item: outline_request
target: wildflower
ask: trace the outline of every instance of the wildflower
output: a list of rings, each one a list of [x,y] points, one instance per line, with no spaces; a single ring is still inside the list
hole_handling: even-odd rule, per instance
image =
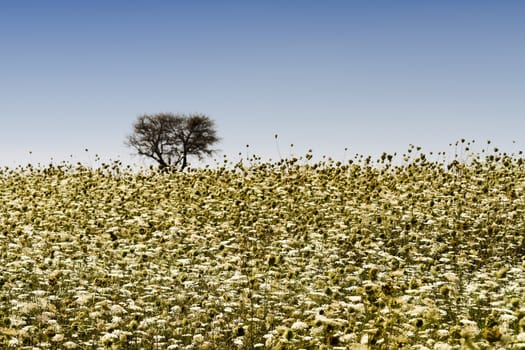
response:
[[[62,344],[62,346],[66,349],[74,349],[78,348],[78,344],[76,344],[76,343],[72,341],[68,341]]]
[[[19,346],[19,342],[17,338],[11,338],[8,342],[8,347],[17,347]]]
[[[26,314],[30,314],[39,308],[39,305],[35,303],[21,303],[19,306],[19,313],[23,315]]]
[[[193,343],[198,344],[202,344],[204,341],[204,336],[201,334],[195,334],[193,337]]]
[[[476,337],[480,332],[479,328],[478,328],[476,323],[468,320],[462,320],[463,327],[461,328],[460,332],[460,336],[463,338],[468,339],[472,339]]]
[[[128,312],[121,306],[119,305],[113,305],[110,307],[110,311],[112,315],[122,315]]]
[[[520,343],[523,343],[524,347],[525,345],[525,332],[520,332],[516,337],[516,341]]]
[[[52,342],[60,342],[64,340],[64,334],[55,334],[51,339]]]
[[[366,346],[365,344],[367,343],[355,343],[353,344],[349,344],[349,349],[352,350],[365,350],[369,349],[367,344]]]
[[[456,284],[460,282],[460,281],[459,277],[455,274],[450,272],[448,272],[443,275],[447,281],[448,281]]]
[[[105,333],[101,338],[101,342],[106,345],[110,345],[118,341],[118,335],[115,333]]]
[[[472,342],[472,339],[468,338],[464,339],[461,339],[461,341],[462,345],[460,349],[463,350],[478,350],[480,349],[477,345]]]
[[[292,324],[291,329],[294,330],[299,331],[307,329],[309,327],[308,324],[302,321],[297,321]]]
[[[452,346],[442,342],[436,342],[434,345],[433,350],[451,350],[453,349]]]

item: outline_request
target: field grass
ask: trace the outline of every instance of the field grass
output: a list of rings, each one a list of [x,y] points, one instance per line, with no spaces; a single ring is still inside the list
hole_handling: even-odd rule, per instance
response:
[[[525,166],[519,157],[496,153],[462,162],[433,162],[414,151],[413,157],[397,166],[385,155],[376,162],[364,158],[343,164],[329,161],[312,164],[305,158],[268,163],[249,162],[170,173],[149,170],[133,171],[112,163],[96,168],[62,165],[1,169],[0,173],[0,347],[16,349],[466,349],[525,349]]]

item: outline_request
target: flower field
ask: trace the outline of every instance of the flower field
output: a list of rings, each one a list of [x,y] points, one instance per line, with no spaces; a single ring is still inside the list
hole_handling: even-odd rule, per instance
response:
[[[0,170],[0,347],[15,349],[484,349],[525,349],[525,165],[519,157],[497,153],[461,162],[430,161],[421,153],[396,166],[386,154],[375,162],[362,157],[343,164],[328,160],[314,164],[302,157],[271,163],[249,162],[170,173],[146,169],[136,171],[113,164],[92,168],[79,165],[31,166]]]

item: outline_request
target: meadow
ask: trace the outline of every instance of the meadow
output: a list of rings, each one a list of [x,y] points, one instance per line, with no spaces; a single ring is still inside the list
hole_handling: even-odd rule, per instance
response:
[[[64,164],[0,169],[0,348],[11,349],[238,349],[525,349],[525,165],[521,156],[492,151],[461,159],[431,156],[411,147],[403,159],[385,154],[376,160],[360,156],[343,163],[327,159],[313,163],[311,155],[272,162],[259,162],[255,157],[234,163],[170,173],[148,169],[134,170],[115,163],[92,167]]]

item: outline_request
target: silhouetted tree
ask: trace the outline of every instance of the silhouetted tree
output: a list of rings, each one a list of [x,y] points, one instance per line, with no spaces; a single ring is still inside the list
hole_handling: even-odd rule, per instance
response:
[[[205,155],[210,156],[215,150],[211,149],[211,146],[219,141],[215,128],[215,122],[207,116],[200,114],[184,114],[160,113],[152,115],[145,114],[140,116],[133,125],[133,133],[127,137],[126,144],[136,150],[139,155],[145,156],[153,159],[158,162],[160,169],[173,168],[180,168],[182,171],[188,164],[188,156],[196,156],[201,160]]]

